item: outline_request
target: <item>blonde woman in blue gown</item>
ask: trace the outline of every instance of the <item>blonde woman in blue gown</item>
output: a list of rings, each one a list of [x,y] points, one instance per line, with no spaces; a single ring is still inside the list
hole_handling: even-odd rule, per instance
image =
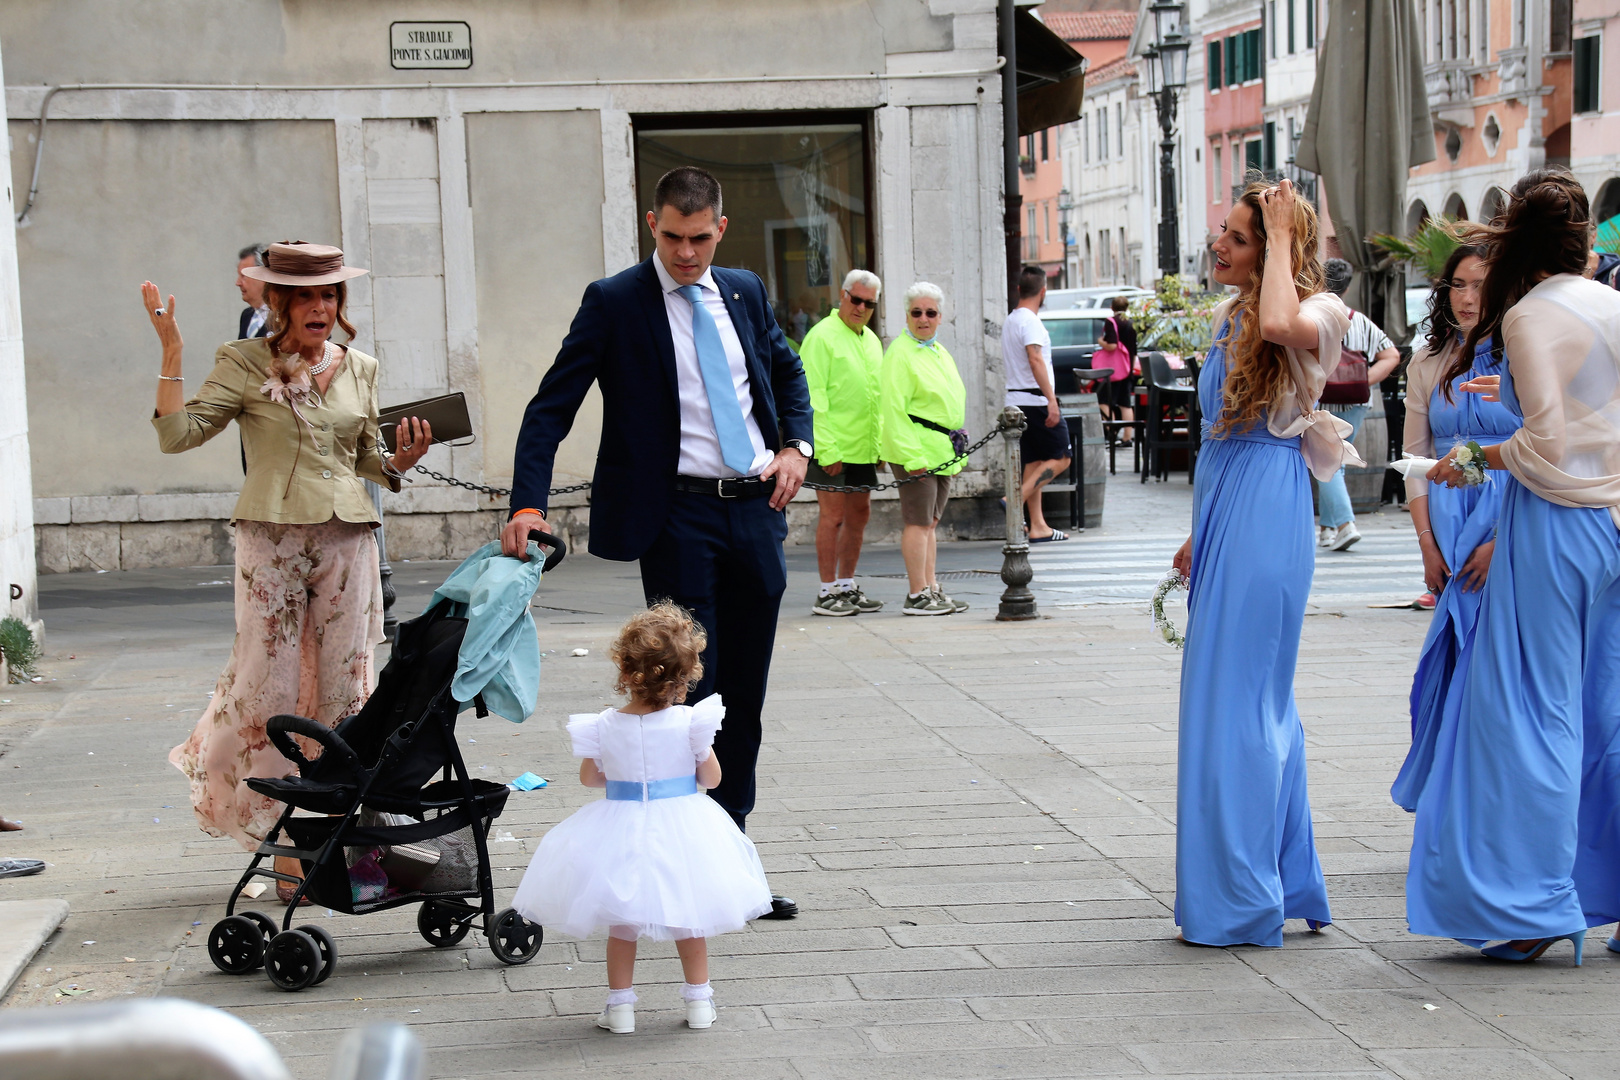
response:
[[[1276,187],[1251,184],[1231,210],[1213,247],[1216,280],[1241,291],[1216,308],[1215,339],[1199,375],[1198,396],[1206,427],[1196,475],[1193,533],[1174,558],[1175,566],[1191,581],[1179,711],[1176,919],[1191,944],[1281,946],[1284,919],[1306,919],[1315,929],[1331,921],[1324,880],[1316,852],[1307,793],[1304,736],[1292,689],[1316,546],[1309,476],[1326,481],[1343,465],[1361,463],[1345,439],[1350,425],[1316,407],[1328,374],[1337,364],[1350,313],[1325,286],[1315,212],[1285,181]]]
[[[1487,230],[1488,253],[1479,320],[1445,377],[1458,375],[1477,342],[1496,332],[1504,342],[1508,364],[1500,376],[1475,378],[1461,388],[1500,401],[1523,420],[1509,439],[1481,447],[1489,474],[1506,473],[1493,556],[1457,713],[1441,722],[1429,776],[1418,796],[1407,888],[1408,923],[1412,933],[1454,938],[1502,961],[1532,962],[1558,941],[1570,940],[1579,965],[1586,930],[1620,920],[1620,293],[1583,277],[1593,226],[1586,194],[1566,170],[1543,168],[1516,182],[1506,209]],[[1429,480],[1467,487],[1455,450],[1430,471]]]
[[[1391,791],[1392,799],[1405,810],[1415,811],[1418,797],[1430,774],[1443,716],[1458,709],[1485,583],[1496,544],[1495,536],[1505,485],[1504,474],[1494,474],[1478,485],[1459,489],[1431,483],[1422,475],[1407,477],[1406,485],[1411,519],[1423,558],[1426,588],[1436,599],[1434,614],[1422,648],[1410,696],[1412,744]],[[1509,439],[1522,423],[1504,404],[1462,391],[1462,385],[1476,378],[1500,375],[1506,360],[1497,339],[1488,336],[1474,347],[1473,362],[1464,372],[1444,378],[1458,358],[1464,337],[1478,322],[1486,250],[1470,234],[1448,260],[1431,294],[1428,342],[1412,358],[1408,368],[1403,448],[1415,457],[1440,458],[1466,442],[1493,443]]]

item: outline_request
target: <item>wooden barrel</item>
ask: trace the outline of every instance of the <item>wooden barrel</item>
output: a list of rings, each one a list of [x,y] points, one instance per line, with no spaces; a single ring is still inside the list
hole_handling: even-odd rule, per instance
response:
[[[1346,485],[1354,514],[1374,513],[1381,503],[1389,452],[1388,429],[1382,395],[1375,392],[1369,405],[1371,410],[1363,421],[1353,443],[1365,463],[1365,467],[1347,467],[1345,471]]]

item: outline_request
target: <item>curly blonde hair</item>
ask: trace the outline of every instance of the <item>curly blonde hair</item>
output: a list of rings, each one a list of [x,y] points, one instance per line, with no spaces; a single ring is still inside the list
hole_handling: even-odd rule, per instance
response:
[[[640,702],[666,707],[681,701],[703,673],[701,655],[707,644],[706,632],[686,609],[670,601],[662,601],[628,619],[609,651],[609,657],[620,670],[614,689]]]
[[[1266,237],[1262,196],[1273,186],[1266,181],[1249,182],[1239,199],[1252,212],[1252,228],[1260,240],[1261,254],[1249,284],[1230,310],[1225,334],[1218,343],[1228,349],[1228,366],[1221,413],[1212,430],[1217,438],[1234,430],[1247,431],[1255,427],[1271,402],[1284,392],[1293,389],[1283,346],[1262,339],[1259,314],[1260,288],[1265,270]],[[1291,270],[1298,298],[1302,299],[1326,290],[1325,273],[1318,252],[1319,223],[1314,207],[1295,195],[1291,249]]]

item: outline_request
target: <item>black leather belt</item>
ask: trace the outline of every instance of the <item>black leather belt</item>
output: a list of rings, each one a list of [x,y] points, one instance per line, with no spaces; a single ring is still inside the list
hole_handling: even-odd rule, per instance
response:
[[[770,495],[776,488],[776,476],[764,479],[758,477],[712,478],[677,475],[674,482],[675,491],[702,494],[724,498],[751,499]]]

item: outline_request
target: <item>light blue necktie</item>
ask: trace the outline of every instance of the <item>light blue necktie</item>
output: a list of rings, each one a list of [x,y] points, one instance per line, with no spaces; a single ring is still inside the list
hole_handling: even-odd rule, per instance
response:
[[[724,463],[739,475],[750,475],[753,463],[754,453],[716,322],[702,300],[700,285],[679,286],[677,292],[691,303],[695,349]]]

